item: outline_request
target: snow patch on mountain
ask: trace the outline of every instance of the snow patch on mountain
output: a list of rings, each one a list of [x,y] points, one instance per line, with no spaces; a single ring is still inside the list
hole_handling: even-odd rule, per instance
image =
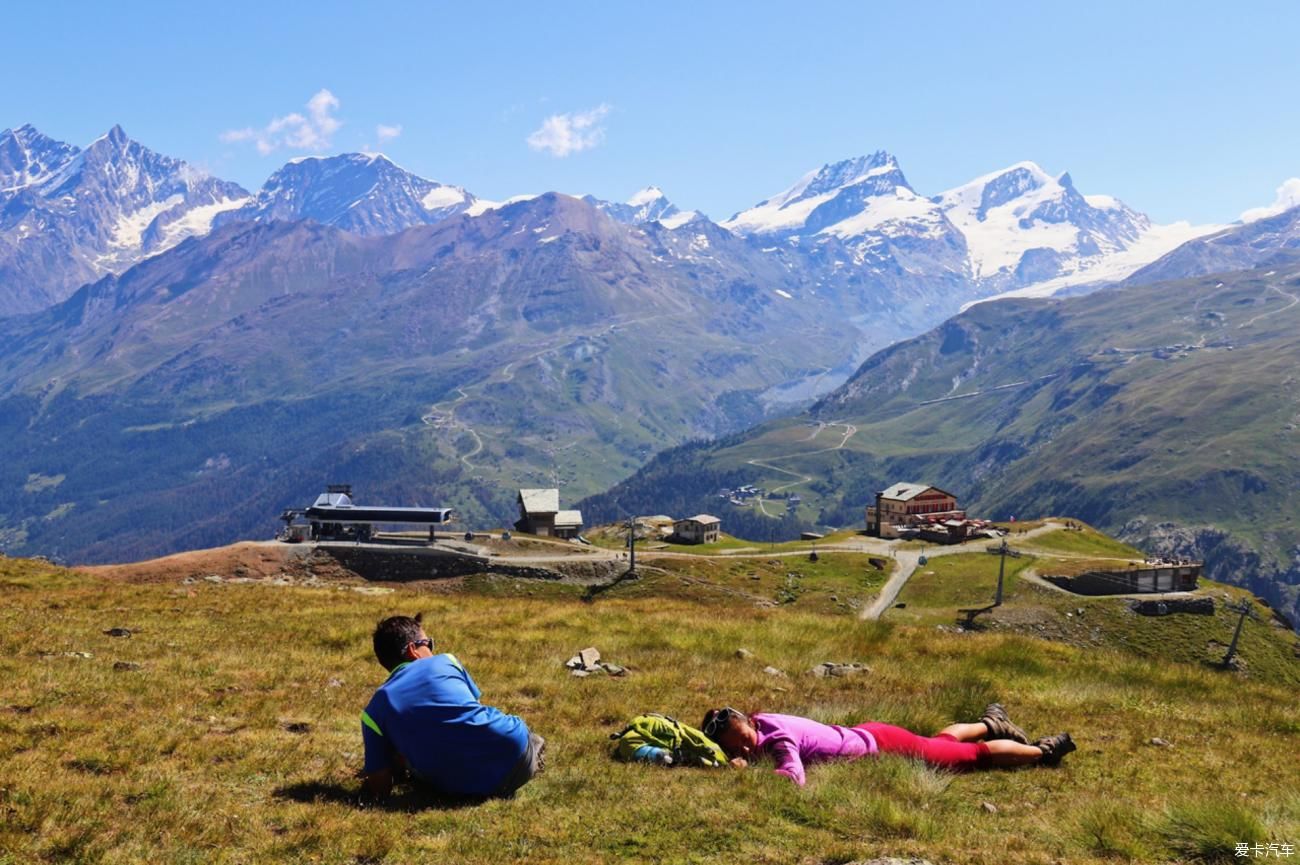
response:
[[[1211,234],[1222,229],[1222,225],[1193,225],[1185,221],[1170,224],[1154,224],[1136,241],[1127,248],[1110,255],[1081,261],[1077,269],[1057,277],[962,304],[961,311],[983,302],[1011,298],[1034,298],[1049,297],[1067,288],[1095,283],[1099,285],[1123,280],[1138,270],[1189,241]]]
[[[629,225],[642,225],[653,222],[680,227],[699,215],[692,211],[683,219],[682,213],[667,197],[659,187],[652,185],[639,190],[624,203],[606,201],[591,195],[580,196],[582,200],[600,210],[619,222]]]

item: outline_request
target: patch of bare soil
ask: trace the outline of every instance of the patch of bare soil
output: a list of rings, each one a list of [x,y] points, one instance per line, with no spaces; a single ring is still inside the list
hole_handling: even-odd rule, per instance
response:
[[[357,576],[326,554],[314,554],[310,546],[256,542],[241,542],[224,547],[184,552],[141,562],[111,565],[77,567],[78,571],[108,578],[141,583],[168,582],[217,576],[227,579],[282,579],[294,582],[313,578],[323,580],[356,580]]]

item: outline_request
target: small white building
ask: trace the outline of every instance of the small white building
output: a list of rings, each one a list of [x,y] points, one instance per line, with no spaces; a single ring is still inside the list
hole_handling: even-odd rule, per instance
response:
[[[691,517],[673,521],[674,538],[679,542],[687,544],[701,544],[714,543],[719,540],[721,519],[707,514],[698,514]]]

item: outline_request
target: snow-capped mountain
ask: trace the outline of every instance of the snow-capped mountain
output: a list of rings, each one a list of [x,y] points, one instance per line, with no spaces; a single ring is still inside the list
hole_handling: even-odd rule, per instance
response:
[[[828,165],[804,175],[794,186],[723,223],[729,230],[754,237],[806,244],[809,238],[837,238],[855,253],[855,264],[869,266],[895,260],[911,272],[934,273],[934,267],[964,275],[973,298],[1006,292],[1048,294],[1066,285],[1122,278],[1187,240],[1215,230],[1216,226],[1157,225],[1111,196],[1080,194],[1067,173],[1054,178],[1032,162],[1023,162],[979,178],[929,199],[917,193],[907,182],[894,157],[884,151]]]
[[[723,222],[723,227],[748,237],[780,255],[801,255],[811,266],[838,278],[848,271],[861,275],[862,290],[875,292],[883,300],[927,309],[926,318],[941,313],[967,289],[966,241],[938,205],[913,189],[891,153],[882,151],[830,164],[806,174],[789,189]],[[909,281],[915,287],[909,298]]]
[[[330,157],[307,157],[293,160],[271,175],[256,196],[239,209],[222,215],[217,225],[237,220],[291,220],[310,219],[365,236],[392,234],[419,225],[431,224],[471,209],[478,199],[460,187],[441,184],[407,172],[380,153],[349,153]]]
[[[30,126],[0,133],[0,243],[0,314],[35,310],[68,296],[77,286],[108,273],[116,273],[191,236],[207,234],[217,213],[242,205],[248,193],[236,184],[209,176],[182,161],[156,153],[128,137],[119,125],[83,149],[48,138]]]
[[[790,188],[723,223],[724,227],[742,234],[757,235],[832,235],[844,239],[858,238],[874,232],[887,235],[910,234],[941,234],[951,230],[939,208],[911,188],[893,156],[882,150],[871,155],[826,165],[805,175]]]
[[[617,221],[631,225],[640,225],[652,222],[657,222],[671,230],[704,217],[697,211],[682,211],[674,205],[658,187],[652,185],[640,190],[624,203],[605,201],[590,195],[583,196],[582,200],[604,212]]]
[[[1054,177],[1032,162],[1022,162],[1001,171],[991,173],[936,196],[935,201],[966,238],[971,276],[989,293],[1046,294],[1066,285],[1120,279],[1189,239],[1214,230],[1217,226],[1159,225],[1110,195],[1081,195],[1067,172]]]

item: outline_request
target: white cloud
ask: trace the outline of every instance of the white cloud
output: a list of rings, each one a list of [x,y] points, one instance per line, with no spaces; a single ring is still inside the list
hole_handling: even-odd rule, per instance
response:
[[[318,152],[330,148],[333,134],[342,126],[342,122],[335,116],[340,106],[339,100],[327,89],[322,89],[311,97],[306,106],[306,116],[296,112],[273,118],[266,126],[260,129],[249,127],[225,131],[219,136],[221,141],[229,143],[253,142],[263,156],[282,148]]]
[[[610,107],[604,103],[594,108],[584,111],[552,115],[546,118],[540,127],[529,135],[526,140],[529,147],[535,150],[548,152],[553,156],[561,158],[597,146],[604,140],[605,130],[601,122],[610,111]]]
[[[394,139],[400,136],[402,132],[402,127],[400,124],[394,125],[378,124],[376,127],[376,134],[377,142],[381,145],[387,141]]]
[[[1250,209],[1242,213],[1240,217],[1242,222],[1247,223],[1266,218],[1300,206],[1300,178],[1294,177],[1285,181],[1278,187],[1274,203],[1270,206]]]

